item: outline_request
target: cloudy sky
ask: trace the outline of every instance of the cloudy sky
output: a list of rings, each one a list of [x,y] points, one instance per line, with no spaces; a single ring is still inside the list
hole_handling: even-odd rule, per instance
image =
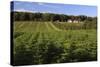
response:
[[[97,16],[97,7],[95,6],[90,6],[82,5],[78,5],[64,4],[49,3],[34,2],[26,2],[18,1],[14,1],[14,4],[12,4],[14,8],[13,7],[13,11],[17,11],[30,12],[36,12],[51,13],[63,14],[72,15],[82,15],[93,16]]]

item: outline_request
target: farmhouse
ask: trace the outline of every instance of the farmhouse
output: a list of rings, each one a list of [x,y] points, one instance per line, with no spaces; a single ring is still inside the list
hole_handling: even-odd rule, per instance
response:
[[[72,20],[70,19],[66,22],[71,23],[79,23],[79,21],[77,20]]]
[[[71,23],[72,23],[72,20],[69,20],[66,22]]]

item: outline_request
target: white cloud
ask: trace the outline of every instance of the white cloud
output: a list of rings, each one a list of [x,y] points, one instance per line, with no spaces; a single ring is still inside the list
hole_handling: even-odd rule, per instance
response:
[[[38,2],[38,5],[44,5],[44,3]]]
[[[40,12],[38,11],[32,10],[34,11],[31,10],[19,9],[13,11],[22,12],[26,12],[35,13]],[[43,12],[46,13],[48,12]]]
[[[33,12],[33,11],[22,9],[18,9],[13,11],[22,12]]]
[[[13,11],[16,11],[21,12],[21,11],[25,12],[27,10],[23,9],[17,9]]]
[[[44,11],[41,13],[52,13],[52,11]]]

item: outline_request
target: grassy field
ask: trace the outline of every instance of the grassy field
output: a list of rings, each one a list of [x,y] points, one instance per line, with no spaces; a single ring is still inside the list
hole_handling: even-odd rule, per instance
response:
[[[14,64],[17,65],[34,64],[42,64],[59,63],[73,62],[90,61],[96,61],[97,59],[97,33],[96,29],[92,29],[84,30],[83,29],[77,30],[68,30],[65,28],[63,28],[63,26],[63,25],[67,25],[65,27],[68,27],[68,23],[61,23],[62,27],[57,26],[58,25],[57,23],[47,22],[37,22],[27,21],[23,22],[21,21],[17,21],[15,22],[14,23],[14,41]],[[78,26],[79,26],[79,24],[75,24]],[[69,25],[71,25],[70,23]]]

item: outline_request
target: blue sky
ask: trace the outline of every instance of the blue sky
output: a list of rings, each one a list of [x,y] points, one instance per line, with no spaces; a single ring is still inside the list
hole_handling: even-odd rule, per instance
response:
[[[97,16],[97,7],[95,6],[79,5],[65,4],[50,3],[36,2],[26,2],[18,1],[14,1],[14,11],[18,11],[31,12],[36,12],[51,13],[63,14],[72,15],[80,15],[93,16]]]

